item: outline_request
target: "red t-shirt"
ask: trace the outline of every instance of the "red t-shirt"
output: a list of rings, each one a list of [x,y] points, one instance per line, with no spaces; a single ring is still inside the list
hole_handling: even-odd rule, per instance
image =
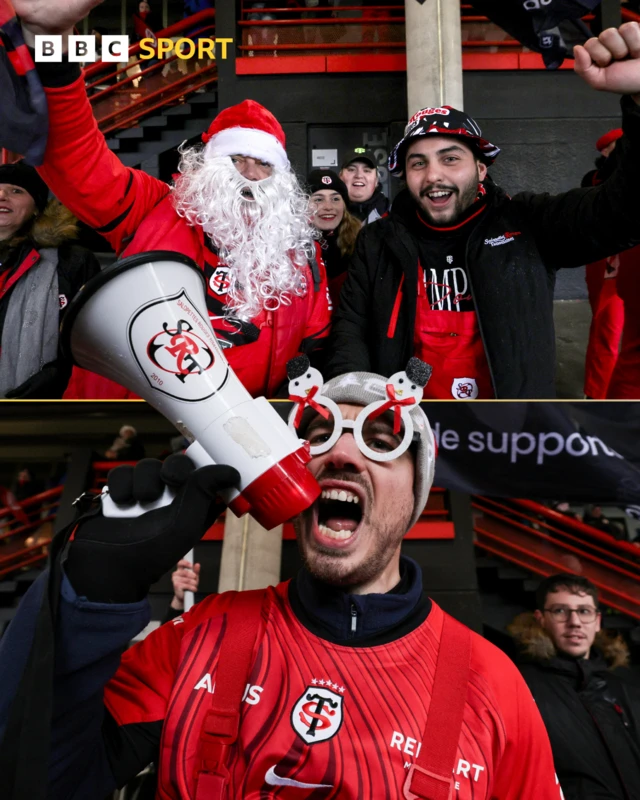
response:
[[[304,629],[289,605],[286,583],[269,589],[263,609],[264,630],[258,639],[243,703],[239,740],[230,750],[231,798],[258,800],[280,797],[401,800],[407,771],[421,748],[429,704],[444,615],[435,603],[424,624],[390,644],[356,648],[329,643]],[[187,614],[161,627],[124,655],[119,671],[107,686],[104,702],[119,725],[164,720],[159,762],[159,800],[194,798],[199,731],[215,688],[217,659],[224,628],[228,594],[209,597]],[[561,793],[555,777],[550,744],[536,705],[518,670],[508,657],[481,637],[473,633],[469,689],[455,767],[455,800],[559,800]]]

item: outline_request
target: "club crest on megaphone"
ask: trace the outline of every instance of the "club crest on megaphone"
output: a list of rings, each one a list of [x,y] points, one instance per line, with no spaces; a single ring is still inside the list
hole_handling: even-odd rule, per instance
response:
[[[209,323],[201,314],[184,289],[173,295],[156,298],[144,304],[132,314],[128,327],[128,338],[131,351],[147,381],[153,389],[176,399],[192,402],[199,402],[212,396],[224,386],[229,373],[229,368]]]

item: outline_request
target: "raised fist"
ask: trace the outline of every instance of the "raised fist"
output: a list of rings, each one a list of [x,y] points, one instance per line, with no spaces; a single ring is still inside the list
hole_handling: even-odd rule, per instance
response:
[[[240,477],[236,469],[223,465],[210,465],[197,470],[188,456],[177,454],[162,462],[155,459],[143,459],[134,466],[122,466],[114,469],[107,475],[110,498],[118,505],[132,507],[140,503],[150,503],[162,496],[167,486],[176,491],[176,496],[170,504],[133,517],[105,517],[102,513],[90,514],[81,519],[69,548],[65,571],[77,594],[95,602],[129,603],[144,599],[151,585],[171,569],[202,537],[225,507],[217,492],[239,485]]]
[[[640,94],[640,24],[636,22],[626,22],[618,28],[608,28],[597,37],[590,38],[583,46],[574,47],[575,70],[589,85],[598,90],[633,96]]]
[[[78,22],[86,17],[91,10],[101,4],[104,0],[12,0],[12,4],[16,13],[25,28],[35,34],[60,34],[71,30]]]

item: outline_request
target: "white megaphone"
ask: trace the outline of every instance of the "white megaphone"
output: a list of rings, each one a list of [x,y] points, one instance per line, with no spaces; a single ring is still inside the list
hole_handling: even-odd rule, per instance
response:
[[[186,451],[199,467],[212,462],[236,467],[241,477],[240,487],[222,494],[229,508],[239,517],[248,512],[268,530],[308,508],[320,493],[320,487],[305,466],[311,458],[307,444],[299,440],[264,397],[253,399],[230,367],[212,329],[206,309],[204,276],[195,262],[182,254],[166,251],[152,251],[120,260],[86,283],[68,307],[61,329],[61,349],[79,366],[113,380],[144,398],[194,443]]]

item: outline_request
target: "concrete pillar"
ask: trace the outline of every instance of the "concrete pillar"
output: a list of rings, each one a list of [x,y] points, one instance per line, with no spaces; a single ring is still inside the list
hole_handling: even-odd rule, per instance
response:
[[[405,0],[408,104],[408,117],[423,107],[449,105],[462,109],[463,99],[460,7],[460,0],[426,0],[422,3],[417,0]]]
[[[280,580],[280,574],[282,543],[282,525],[268,531],[260,525],[248,514],[241,518],[237,517],[228,509],[225,518],[225,529],[223,542],[218,591],[258,589],[277,584]]]
[[[596,20],[601,30],[613,27],[619,27],[622,22],[621,8],[619,0],[602,0],[601,4],[596,10]]]

